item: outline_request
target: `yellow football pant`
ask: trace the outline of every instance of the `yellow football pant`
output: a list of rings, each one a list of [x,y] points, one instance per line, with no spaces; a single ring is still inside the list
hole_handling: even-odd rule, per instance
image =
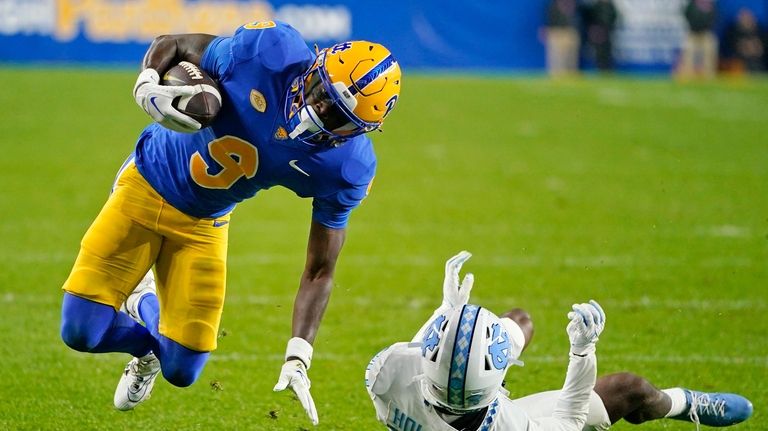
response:
[[[154,263],[160,309],[159,330],[161,334],[186,347],[198,351],[211,351],[216,348],[219,325],[225,296],[226,260],[229,215],[217,219],[192,217],[177,210],[161,197],[146,181],[131,162],[120,175],[112,194],[82,240],[80,252],[63,289],[75,295],[118,308]]]

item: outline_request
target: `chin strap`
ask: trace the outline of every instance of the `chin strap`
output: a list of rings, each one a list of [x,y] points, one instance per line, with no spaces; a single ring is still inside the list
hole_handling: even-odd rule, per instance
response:
[[[324,124],[317,115],[312,106],[304,105],[296,115],[298,115],[300,122],[289,134],[289,136],[292,140],[296,138],[306,131],[315,132],[319,131]]]

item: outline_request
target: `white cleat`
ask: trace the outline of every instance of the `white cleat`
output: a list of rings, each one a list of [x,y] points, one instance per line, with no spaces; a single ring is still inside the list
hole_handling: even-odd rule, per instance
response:
[[[159,361],[153,353],[149,354],[141,358],[134,357],[126,366],[116,389],[114,396],[114,405],[116,409],[123,411],[132,410],[140,403],[150,398],[155,381],[161,369]]]
[[[131,294],[127,298],[119,310],[126,312],[137,321],[143,323],[139,313],[139,305],[142,298],[146,295],[151,294],[156,295],[156,285],[153,271],[150,270],[140,282]]]

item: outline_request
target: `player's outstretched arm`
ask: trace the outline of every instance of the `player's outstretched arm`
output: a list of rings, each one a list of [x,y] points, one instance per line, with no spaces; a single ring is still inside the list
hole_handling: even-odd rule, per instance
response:
[[[300,282],[299,290],[294,303],[293,316],[293,336],[302,338],[312,343],[315,337],[328,302],[331,292],[336,263],[346,236],[346,229],[332,229],[313,221],[310,230],[305,267]]]
[[[570,342],[569,364],[564,384],[560,393],[552,416],[533,419],[528,429],[532,431],[549,430],[556,431],[580,431],[587,420],[590,394],[595,385],[597,371],[595,351],[595,345],[604,327],[606,318],[601,306],[596,302],[590,299],[589,303],[574,304],[568,315],[569,322],[566,329]]]
[[[345,238],[346,229],[330,229],[317,222],[313,222],[310,229],[306,263],[294,305],[292,327],[292,337],[289,341],[286,351],[286,362],[282,367],[279,381],[273,390],[280,391],[289,388],[295,393],[313,424],[317,424],[319,420],[313,399],[309,391],[310,381],[306,372],[310,368],[313,349],[311,344],[314,340],[330,296],[336,262]]]
[[[201,123],[180,112],[171,105],[176,97],[192,95],[196,91],[193,86],[170,86],[160,85],[160,76],[172,66],[181,61],[188,61],[195,64],[200,64],[203,53],[215,36],[204,34],[186,34],[182,35],[166,35],[157,37],[150,46],[144,57],[141,71],[134,86],[133,94],[137,104],[157,122],[170,129],[177,131],[190,133],[200,129]]]
[[[581,430],[587,420],[590,394],[596,382],[597,364],[595,353],[595,345],[605,326],[606,316],[600,305],[592,299],[588,303],[574,304],[568,315],[569,322],[566,329],[570,342],[569,364],[564,384],[551,419],[560,422],[552,429],[573,430]]]

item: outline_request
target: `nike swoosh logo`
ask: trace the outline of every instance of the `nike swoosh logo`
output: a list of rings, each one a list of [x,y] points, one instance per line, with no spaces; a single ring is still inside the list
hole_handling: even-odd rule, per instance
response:
[[[158,96],[154,96],[150,98],[150,102],[155,108],[159,113],[160,111],[160,110],[158,106],[156,105],[155,100],[157,97]]]
[[[213,227],[221,227],[229,223],[229,221],[223,220],[214,220],[213,225]]]
[[[298,160],[294,159],[289,161],[289,165],[294,169],[306,176],[310,176],[309,174],[298,166],[297,163]]]

